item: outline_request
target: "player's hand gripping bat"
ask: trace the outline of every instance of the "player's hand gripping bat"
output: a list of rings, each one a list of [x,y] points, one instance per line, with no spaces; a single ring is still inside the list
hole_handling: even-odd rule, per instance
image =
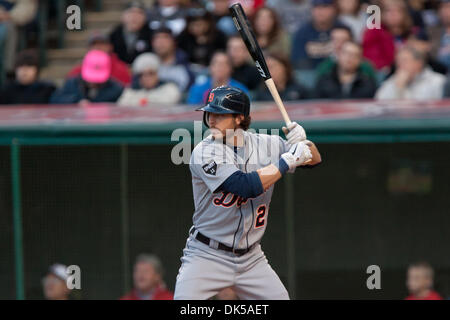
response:
[[[261,49],[258,43],[248,20],[240,3],[235,3],[229,8],[235,25],[248,49],[249,52],[255,63],[255,65],[263,79],[280,111],[287,127],[291,122],[289,116],[281,99],[278,91],[271,76],[264,57]]]

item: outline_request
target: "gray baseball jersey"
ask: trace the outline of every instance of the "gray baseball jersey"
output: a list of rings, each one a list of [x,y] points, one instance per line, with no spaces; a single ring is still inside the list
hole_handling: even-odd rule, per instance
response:
[[[194,148],[190,161],[190,168],[192,175],[193,191],[195,207],[195,212],[193,216],[193,223],[196,229],[207,237],[236,249],[246,249],[260,241],[266,229],[271,198],[273,190],[273,186],[256,198],[250,199],[244,199],[238,196],[224,192],[216,192],[226,179],[238,170],[249,173],[272,163],[279,161],[280,156],[288,150],[287,142],[278,136],[243,132],[243,147],[234,147],[215,140],[210,136],[205,139]]]

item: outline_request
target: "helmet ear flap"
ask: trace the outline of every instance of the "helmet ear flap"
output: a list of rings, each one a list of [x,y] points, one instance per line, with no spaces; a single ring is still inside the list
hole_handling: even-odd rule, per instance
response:
[[[203,122],[206,127],[209,128],[208,117],[209,119],[208,113],[206,110],[203,114]]]

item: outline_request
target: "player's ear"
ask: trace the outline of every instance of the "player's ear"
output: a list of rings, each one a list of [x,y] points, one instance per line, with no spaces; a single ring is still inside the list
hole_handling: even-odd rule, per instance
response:
[[[235,121],[235,123],[238,127],[241,124],[244,118],[245,117],[241,114],[239,114],[234,117]]]

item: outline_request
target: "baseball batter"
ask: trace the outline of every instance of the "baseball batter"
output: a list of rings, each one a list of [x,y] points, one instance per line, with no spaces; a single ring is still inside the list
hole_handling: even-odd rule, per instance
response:
[[[250,102],[248,97],[242,90],[225,86],[216,88],[209,94],[207,105],[197,110],[204,111],[204,122],[211,130],[211,134],[195,147],[190,160],[195,208],[192,227],[181,259],[182,263],[177,278],[174,298],[200,300],[211,298],[224,288],[232,287],[240,299],[269,299],[274,300],[289,299],[288,293],[281,281],[269,264],[260,246],[260,242],[267,226],[270,203],[275,183],[286,173],[293,173],[296,167],[303,165],[309,160],[308,165],[312,166],[321,162],[320,154],[312,142],[306,140],[306,134],[302,127],[294,122],[282,130],[287,134],[287,141],[278,136],[249,133],[247,130],[250,124]]]

